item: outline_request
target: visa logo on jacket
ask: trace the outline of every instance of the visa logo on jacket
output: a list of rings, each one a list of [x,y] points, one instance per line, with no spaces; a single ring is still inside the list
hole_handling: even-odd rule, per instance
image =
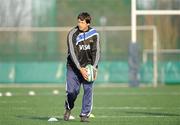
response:
[[[90,45],[79,45],[79,49],[82,50],[86,50],[90,49]]]

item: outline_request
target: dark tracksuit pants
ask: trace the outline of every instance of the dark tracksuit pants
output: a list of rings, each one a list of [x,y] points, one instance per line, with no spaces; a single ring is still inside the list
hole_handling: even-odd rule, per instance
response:
[[[82,107],[81,111],[80,116],[89,116],[91,112],[93,103],[93,93],[92,95],[93,89],[93,83],[90,83],[85,80],[84,80],[82,76],[78,70],[71,68],[68,64],[67,69],[66,86],[66,90],[67,98],[65,102],[65,108],[70,110],[73,109],[74,105],[74,103],[80,91],[81,84],[82,84],[84,92],[83,95],[82,103]]]

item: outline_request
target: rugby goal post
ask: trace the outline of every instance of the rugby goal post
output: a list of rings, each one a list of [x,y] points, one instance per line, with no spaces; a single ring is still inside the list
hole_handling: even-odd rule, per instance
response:
[[[137,10],[136,5],[136,0],[131,0],[131,44],[134,45],[132,44],[138,45],[136,44],[137,42],[137,21],[136,23],[137,19],[137,16],[150,15],[155,15],[153,16],[158,15],[180,15],[180,10]],[[158,60],[157,47],[158,49],[157,45],[157,41],[155,42],[153,42],[153,66],[154,64],[153,71],[153,86],[156,87],[157,87],[158,83]],[[133,72],[135,74],[131,74],[129,75],[133,75],[132,80],[130,76],[130,81],[138,81],[138,70],[137,70]],[[132,60],[136,60],[135,58],[137,57],[132,56]],[[132,49],[136,51],[138,50],[136,49]],[[136,53],[138,52],[133,52]],[[136,65],[138,64],[133,64]],[[135,61],[134,63],[136,63]]]

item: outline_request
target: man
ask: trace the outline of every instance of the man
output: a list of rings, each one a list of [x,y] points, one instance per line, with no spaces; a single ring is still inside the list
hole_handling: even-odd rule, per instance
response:
[[[91,113],[93,100],[92,101],[93,82],[89,82],[87,81],[88,77],[87,71],[85,67],[86,65],[90,64],[97,70],[100,54],[99,35],[96,31],[96,30],[90,27],[91,20],[91,16],[87,12],[83,12],[78,15],[77,20],[77,26],[70,31],[67,38],[68,49],[67,66],[66,90],[67,98],[65,101],[65,106],[64,121],[68,121],[72,110],[74,106],[74,103],[79,93],[81,85],[83,86],[84,94],[83,93],[82,106],[81,112],[80,114],[81,122],[88,122],[88,119]]]

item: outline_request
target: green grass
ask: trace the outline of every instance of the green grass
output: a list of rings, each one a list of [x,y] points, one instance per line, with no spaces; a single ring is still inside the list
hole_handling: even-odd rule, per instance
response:
[[[95,86],[94,91],[94,107],[92,112],[95,116],[95,118],[90,118],[90,125],[154,125],[180,125],[180,86],[166,86],[155,88],[125,88],[114,86],[116,87],[105,87]],[[77,119],[66,122],[62,120],[62,116],[64,111],[64,104],[65,94],[64,87],[25,87],[21,88],[13,87],[0,87],[0,92],[4,94],[0,97],[0,125],[58,125],[74,125],[85,124],[79,122],[80,120],[78,116],[80,112],[81,108],[81,99],[83,91],[81,88],[81,92],[76,101],[75,107],[72,112],[72,114]],[[56,116],[59,120],[58,122],[47,122],[48,118],[52,116]],[[28,91],[33,90],[36,92],[36,96],[28,96]],[[53,95],[52,91],[57,88],[60,92],[58,95]],[[12,92],[13,96],[9,97],[3,96],[8,91]]]

